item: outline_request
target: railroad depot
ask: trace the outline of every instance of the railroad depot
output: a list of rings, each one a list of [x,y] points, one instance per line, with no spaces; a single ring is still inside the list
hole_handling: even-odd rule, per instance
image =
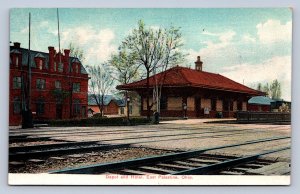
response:
[[[203,71],[202,69],[203,63],[198,55],[195,65],[195,69],[184,67],[176,66],[158,74],[154,75],[149,78],[149,87],[151,90],[150,104],[152,104],[152,89],[158,85],[162,87],[160,103],[160,115],[164,117],[180,117],[185,116],[194,118],[196,117],[201,118],[205,117],[212,118],[220,116],[225,117],[234,117],[237,111],[247,111],[247,103],[250,98],[254,96],[261,96],[266,94],[264,92],[258,91],[236,82],[222,75]],[[147,78],[139,81],[123,85],[117,86],[117,89],[137,92],[141,98],[140,108],[142,117],[147,115]],[[156,106],[152,106],[152,112],[154,112]]]
[[[75,118],[83,118],[87,117],[88,97],[88,74],[78,58],[70,56],[70,50],[66,49],[65,48],[64,53],[58,52],[51,46],[48,47],[49,52],[47,53],[39,51],[30,51],[30,60],[28,60],[28,49],[21,48],[19,43],[14,43],[14,45],[10,47],[10,91],[9,98],[10,102],[9,119],[9,125],[20,125],[22,121],[21,111],[25,100],[29,103],[32,111],[34,120],[66,119]],[[31,78],[28,80],[29,74],[28,61],[30,61],[31,71]],[[29,98],[22,98],[22,94],[31,97]]]

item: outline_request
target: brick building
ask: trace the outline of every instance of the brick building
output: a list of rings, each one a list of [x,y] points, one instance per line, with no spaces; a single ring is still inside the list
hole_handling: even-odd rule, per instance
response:
[[[152,112],[155,111],[156,104],[152,102],[152,91],[155,86],[155,83],[162,84],[162,95],[160,101],[160,115],[164,117],[181,117],[186,114],[189,117],[215,117],[221,113],[225,117],[234,117],[237,110],[247,110],[247,101],[253,96],[265,95],[262,92],[254,90],[227,78],[221,75],[202,71],[202,62],[199,56],[195,64],[195,69],[188,68],[179,66],[171,68],[166,71],[150,77],[149,81],[150,91],[150,105],[153,104],[152,108]],[[147,103],[146,99],[147,89],[147,80],[144,79],[139,81],[124,85],[117,86],[117,89],[137,92],[141,97],[141,116],[147,116]]]
[[[57,53],[53,46],[48,47],[49,53],[37,51],[31,51],[30,54],[31,80],[31,90],[30,95],[27,91],[28,81],[28,49],[21,48],[19,42],[10,47],[10,91],[9,98],[10,102],[9,107],[9,125],[20,125],[22,121],[21,112],[24,102],[22,102],[22,95],[30,96],[30,104],[34,121],[39,120],[64,119],[87,117],[88,98],[87,94],[88,90],[88,74],[78,58],[72,57],[70,55],[70,50],[66,49],[65,48],[64,53],[59,52]],[[25,88],[23,91],[22,82]],[[22,80],[22,74],[24,79]]]
[[[248,111],[263,112],[270,112],[271,110],[271,103],[275,101],[268,97],[264,96],[256,96],[249,99],[248,104],[248,108],[247,106]]]
[[[111,95],[106,95],[104,96],[103,115],[123,115],[125,114],[124,110],[125,106],[125,101],[121,99],[118,99]],[[96,101],[92,95],[89,95],[88,102],[88,112],[89,116],[91,116],[95,114],[100,113],[100,109]],[[98,97],[99,99],[101,98],[99,97]],[[101,102],[100,103],[101,105]]]

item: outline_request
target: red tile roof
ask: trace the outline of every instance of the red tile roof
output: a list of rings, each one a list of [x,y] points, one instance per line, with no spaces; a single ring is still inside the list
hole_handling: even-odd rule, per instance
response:
[[[164,87],[195,87],[211,89],[217,90],[238,92],[241,93],[245,93],[253,95],[264,95],[264,93],[250,88],[234,81],[230,79],[219,74],[216,74],[203,71],[199,71],[192,69],[184,67],[177,66],[170,69],[164,72],[158,74],[149,78],[150,87],[155,86],[155,83],[160,83],[160,81],[164,79],[163,84]],[[139,81],[128,84],[122,85],[117,86],[117,89],[126,90],[133,90],[142,88],[146,88],[147,80],[148,79],[144,79]],[[155,76],[157,79],[157,81],[155,81]]]

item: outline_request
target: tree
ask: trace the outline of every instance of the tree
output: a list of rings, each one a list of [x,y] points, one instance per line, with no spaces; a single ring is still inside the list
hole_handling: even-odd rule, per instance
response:
[[[179,29],[172,27],[169,29],[158,28],[157,30],[149,27],[147,29],[142,19],[138,23],[138,28],[133,30],[131,34],[127,36],[123,42],[121,47],[127,49],[130,55],[134,57],[135,64],[140,65],[144,68],[146,75],[147,82],[146,87],[147,109],[147,118],[150,119],[150,111],[152,106],[149,102],[150,96],[150,86],[149,79],[150,75],[159,65],[176,63],[180,57],[180,53],[179,48],[182,44],[168,44],[172,36],[174,42],[182,38],[180,32],[179,34]],[[169,48],[170,45],[174,47]],[[175,52],[169,52],[171,51],[177,51]]]
[[[119,53],[117,54],[113,54],[109,62],[115,69],[117,73],[116,77],[115,78],[119,83],[123,84],[127,84],[138,78],[140,65],[135,64],[135,57],[129,53],[128,53],[126,49],[120,47],[119,49]],[[127,99],[129,98],[127,90],[124,95],[125,97],[127,108],[127,117],[129,121],[129,100],[127,103]]]
[[[114,82],[114,80],[111,75],[112,75],[111,69],[110,69],[108,65],[104,64],[97,66],[87,66],[87,70],[89,74],[90,78],[89,83],[89,92],[95,101],[98,106],[100,110],[100,115],[103,116],[104,100],[105,95],[107,95],[110,90],[111,89]]]
[[[270,96],[270,88],[268,83],[267,83],[263,86],[262,91],[266,93],[266,96]]]
[[[75,44],[71,42],[70,42],[68,46],[68,47],[70,50],[70,56],[78,58],[82,63],[85,59],[84,55],[84,51],[79,47]]]
[[[163,72],[161,78],[158,83],[158,81],[155,75],[155,85],[156,85],[154,90],[156,99],[152,99],[154,100],[152,101],[156,103],[156,110],[159,114],[160,112],[160,101],[162,94],[162,87],[164,83],[166,76],[166,70],[170,67],[172,67],[181,63],[184,61],[185,57],[179,50],[179,48],[183,46],[180,30],[179,28],[176,28],[172,26],[170,29],[165,29],[165,55],[164,59],[158,67],[154,68],[154,74],[156,74],[156,72]]]
[[[263,85],[260,83],[258,83],[257,88],[257,90],[262,91],[266,93],[266,97],[267,96],[273,99],[277,99],[281,98],[281,86],[278,80],[276,79],[274,80],[270,83],[271,84],[267,83],[264,85]]]
[[[273,81],[270,86],[270,95],[272,99],[279,99],[281,96],[281,86],[277,79]]]
[[[257,88],[258,91],[263,91],[262,84],[260,83],[258,83]]]

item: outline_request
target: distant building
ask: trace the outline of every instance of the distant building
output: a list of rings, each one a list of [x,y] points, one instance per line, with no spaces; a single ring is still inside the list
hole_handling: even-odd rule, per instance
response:
[[[104,97],[104,101],[103,114],[106,115],[124,115],[126,114],[125,109],[125,100],[121,99],[118,99],[111,95],[105,95]],[[88,102],[88,113],[89,117],[94,115],[95,114],[100,113],[100,109],[95,99],[92,95],[89,95]],[[101,101],[100,104],[101,106]]]
[[[87,111],[88,101],[87,97],[88,87],[88,74],[78,58],[72,57],[70,55],[70,50],[66,49],[64,50],[64,54],[55,52],[54,47],[48,47],[49,53],[38,51],[31,51],[30,55],[31,77],[31,91],[30,95],[31,99],[31,109],[33,113],[33,120],[40,120],[62,119],[79,118],[83,118],[87,117]],[[28,81],[28,49],[22,48],[20,47],[20,43],[14,43],[14,45],[10,47],[10,91],[9,98],[10,102],[9,107],[9,125],[20,125],[22,121],[21,113],[23,101],[22,95],[28,91],[26,87],[22,92],[22,74],[24,78],[24,88],[29,84],[25,85]]]
[[[274,99],[272,103],[271,101],[271,107],[272,111],[277,112],[282,110],[280,110],[283,106],[284,105],[288,107],[286,107],[290,113],[291,107],[291,103],[290,101],[286,101],[282,99]]]
[[[183,117],[185,114],[189,117],[208,117],[212,118],[221,115],[225,117],[231,117],[235,116],[236,111],[240,110],[247,111],[247,102],[251,97],[264,95],[265,93],[252,89],[223,76],[218,74],[202,71],[202,62],[199,56],[195,64],[195,69],[177,66],[169,69],[154,76],[151,76],[149,80],[149,84],[151,92],[150,104],[152,104],[152,91],[156,84],[162,84],[162,95],[160,101],[160,115],[164,117]],[[117,89],[122,90],[135,91],[140,95],[141,99],[140,107],[142,116],[147,116],[147,110],[146,98],[147,90],[147,78],[139,81],[123,85],[117,86]],[[155,111],[155,102],[152,107],[152,112]]]
[[[275,102],[275,101],[268,97],[264,96],[256,96],[251,98],[250,98],[248,102],[248,111],[266,112],[270,112],[272,110],[271,105],[271,103]]]

